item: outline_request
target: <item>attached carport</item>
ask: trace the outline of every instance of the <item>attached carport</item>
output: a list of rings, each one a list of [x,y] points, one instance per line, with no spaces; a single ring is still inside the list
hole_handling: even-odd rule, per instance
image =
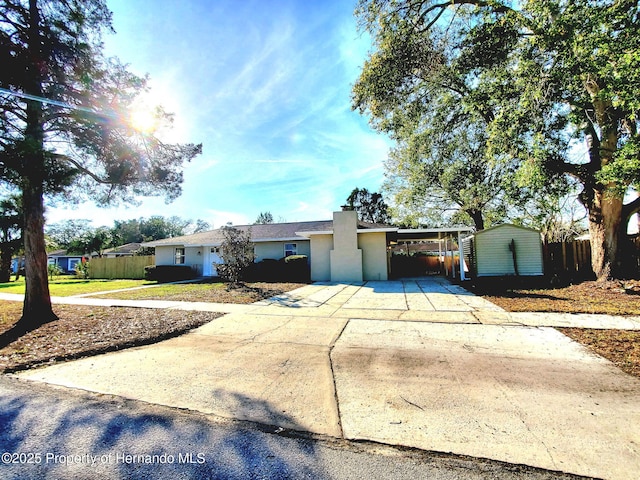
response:
[[[462,239],[473,232],[472,227],[462,226],[455,227],[424,229],[398,229],[397,232],[388,234],[390,258],[393,252],[402,252],[408,255],[417,252],[429,243],[431,248],[437,244],[437,254],[438,270],[448,277],[455,279],[465,280],[467,276],[464,270],[468,271],[464,259]],[[396,276],[392,270],[390,265],[390,276]],[[460,261],[456,266],[456,255]],[[431,250],[434,254],[436,250]]]

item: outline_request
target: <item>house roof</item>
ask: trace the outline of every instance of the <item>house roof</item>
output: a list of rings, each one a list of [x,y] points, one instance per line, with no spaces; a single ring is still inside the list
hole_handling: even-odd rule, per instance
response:
[[[330,219],[326,221],[319,221],[299,222],[266,224],[244,225],[232,226],[235,228],[245,232],[250,230],[251,234],[251,241],[256,242],[298,240],[307,240],[303,237],[298,235],[296,232],[301,231],[315,231],[333,229],[333,223]],[[167,246],[172,245],[197,246],[213,246],[220,245],[223,240],[222,228],[209,231],[148,242],[143,243],[142,246],[147,247]]]
[[[509,223],[502,224],[496,225],[477,232],[474,234],[477,236],[487,234],[485,233],[504,228],[513,228],[533,232],[540,234],[539,230],[531,228],[513,224]]]
[[[308,234],[314,232],[333,232],[333,220],[325,220],[321,221],[314,221],[262,224],[232,226],[243,231],[251,230],[251,241],[255,243],[274,241],[294,241],[309,240],[301,233]],[[223,241],[222,228],[204,232],[142,243],[142,247],[152,247],[178,245],[183,246],[219,246]],[[369,223],[358,221],[358,230],[379,230],[396,229],[387,225]]]
[[[80,258],[83,256],[80,254],[71,254],[67,252],[68,251],[64,249],[60,249],[58,250],[52,251],[47,253],[47,257],[51,258],[56,257],[65,257],[76,258]]]
[[[234,228],[244,231],[251,230],[251,241],[255,243],[274,241],[304,241],[314,234],[333,234],[333,220],[324,220],[322,221],[313,221],[244,225],[233,225]],[[394,234],[403,239],[423,240],[427,238],[438,238],[438,234],[455,233],[467,233],[473,231],[471,227],[462,226],[445,228],[427,229],[400,229],[390,225],[358,221],[357,226],[358,232],[388,232]],[[208,246],[220,246],[224,239],[221,228],[214,230],[142,243],[141,247],[176,246],[187,246],[191,247]]]
[[[135,243],[130,243],[123,245],[107,249],[102,252],[105,254],[129,254],[135,252],[140,249],[141,243],[133,242]]]

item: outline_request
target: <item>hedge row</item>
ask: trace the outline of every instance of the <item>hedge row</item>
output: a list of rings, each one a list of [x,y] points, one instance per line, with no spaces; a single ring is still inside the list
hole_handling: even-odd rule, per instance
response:
[[[167,282],[194,279],[196,277],[196,273],[190,266],[180,265],[153,265],[145,267],[145,279],[148,280],[162,282]]]
[[[310,270],[306,255],[292,255],[279,260],[271,259],[265,259],[252,265],[245,274],[245,279],[251,281],[275,281],[306,282],[310,280]]]
[[[310,280],[310,270],[306,256],[302,255],[292,255],[279,260],[271,259],[265,259],[250,266],[241,278],[246,281],[273,281],[306,282]],[[190,266],[180,265],[154,265],[145,267],[145,279],[153,281],[166,282],[185,280],[196,278],[196,273]]]

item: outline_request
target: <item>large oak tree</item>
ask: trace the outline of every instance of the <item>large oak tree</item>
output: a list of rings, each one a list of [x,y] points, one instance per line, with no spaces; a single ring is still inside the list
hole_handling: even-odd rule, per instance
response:
[[[136,97],[146,89],[146,79],[135,76],[116,60],[103,58],[100,34],[111,29],[111,14],[103,0],[6,0],[0,3],[0,168],[0,181],[21,194],[24,219],[24,244],[26,268],[26,290],[22,317],[18,323],[19,329],[29,330],[57,317],[52,310],[47,280],[47,263],[44,232],[44,199],[49,195],[64,199],[92,199],[101,204],[133,200],[143,195],[164,195],[168,201],[181,194],[182,165],[201,151],[201,145],[165,144],[151,134],[137,131],[131,125],[128,112]],[[159,108],[155,113],[159,121],[169,121],[171,117]]]
[[[346,201],[349,208],[357,212],[359,220],[364,222],[384,224],[388,224],[390,220],[388,212],[388,206],[384,200],[382,194],[375,192],[370,192],[365,188],[360,189],[356,187],[347,198]]]
[[[577,1],[533,0],[520,2],[463,0],[361,0],[357,12],[363,25],[374,37],[376,48],[364,66],[362,74],[354,90],[354,105],[368,112],[378,127],[397,133],[409,125],[420,126],[425,118],[430,126],[444,98],[455,97],[453,112],[459,112],[461,121],[475,116],[485,121],[482,159],[488,163],[508,165],[515,170],[515,178],[538,190],[568,175],[580,186],[579,200],[587,210],[592,247],[592,266],[598,278],[620,277],[633,272],[627,272],[626,227],[630,218],[640,207],[639,198],[624,204],[624,196],[629,190],[640,186],[640,139],[638,132],[640,105],[640,13],[636,1]],[[577,145],[585,145],[585,155],[576,155]],[[442,124],[441,132],[462,124]]]

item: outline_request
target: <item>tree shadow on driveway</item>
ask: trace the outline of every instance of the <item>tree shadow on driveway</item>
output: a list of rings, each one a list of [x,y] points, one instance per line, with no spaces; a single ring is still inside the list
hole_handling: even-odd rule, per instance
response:
[[[72,479],[81,478],[151,478],[214,479],[281,478],[318,478],[324,475],[312,440],[271,434],[283,430],[267,426],[260,429],[241,422],[210,421],[206,417],[115,397],[107,397],[25,383],[11,379],[0,378],[0,450],[14,456],[4,456],[0,471],[3,479],[44,478]],[[242,396],[237,402],[254,410],[262,410],[271,418],[282,418],[283,412],[274,412],[269,404]],[[223,392],[228,397],[236,395],[232,392]],[[287,418],[288,425],[294,421]]]

